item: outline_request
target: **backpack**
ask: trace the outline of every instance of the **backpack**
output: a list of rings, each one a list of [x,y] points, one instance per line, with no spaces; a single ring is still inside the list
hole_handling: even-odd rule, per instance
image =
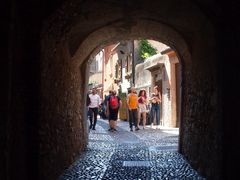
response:
[[[109,101],[109,105],[111,108],[112,109],[117,109],[118,107],[118,100],[117,96],[111,96]]]

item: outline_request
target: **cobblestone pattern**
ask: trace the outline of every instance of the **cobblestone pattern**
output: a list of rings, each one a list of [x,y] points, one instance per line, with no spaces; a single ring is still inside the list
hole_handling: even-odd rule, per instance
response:
[[[177,152],[178,140],[178,129],[160,130],[152,129],[148,128],[148,129],[131,132],[129,130],[128,123],[123,121],[118,122],[118,132],[111,132],[107,131],[108,127],[108,121],[103,120],[99,120],[97,126],[96,131],[91,131],[89,137],[89,144],[87,149],[75,163],[63,173],[59,180],[95,179],[101,179],[106,180],[110,179],[119,180],[140,180],[175,179],[173,180],[182,179],[189,179],[204,180],[205,178],[201,177],[185,160],[183,156]]]

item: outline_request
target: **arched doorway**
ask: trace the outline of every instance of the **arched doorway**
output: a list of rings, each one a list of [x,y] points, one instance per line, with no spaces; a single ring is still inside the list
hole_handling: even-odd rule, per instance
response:
[[[205,156],[204,149],[200,150],[196,145],[199,143],[201,134],[209,130],[214,134],[215,131],[210,122],[218,112],[218,110],[209,112],[211,108],[204,109],[202,94],[206,95],[210,98],[215,92],[215,73],[214,69],[215,55],[214,44],[209,43],[206,51],[204,42],[209,38],[214,38],[210,23],[208,23],[204,30],[200,28],[201,24],[206,24],[206,19],[198,10],[194,5],[189,4],[190,11],[180,11],[190,15],[193,10],[195,15],[191,17],[191,26],[188,26],[190,21],[185,21],[184,17],[189,16],[180,17],[176,22],[173,15],[159,15],[160,10],[153,7],[155,4],[158,9],[162,5],[153,3],[149,8],[155,9],[157,13],[149,13],[151,9],[141,11],[130,9],[135,6],[129,5],[129,11],[117,11],[115,15],[111,17],[113,8],[110,8],[103,14],[98,17],[95,13],[64,16],[70,25],[68,26],[56,18],[58,13],[49,20],[43,31],[42,50],[42,79],[41,90],[42,98],[41,121],[43,122],[39,131],[48,133],[62,129],[62,131],[71,137],[72,142],[74,138],[77,143],[73,145],[68,143],[69,139],[65,137],[61,143],[60,147],[68,144],[65,152],[60,149],[53,150],[48,144],[51,140],[44,143],[39,152],[47,152],[47,154],[55,156],[56,154],[66,160],[58,163],[57,157],[53,162],[57,164],[57,168],[54,166],[54,172],[73,161],[76,157],[78,152],[86,147],[87,141],[87,133],[84,115],[84,103],[83,99],[86,95],[87,73],[87,60],[104,46],[118,41],[122,39],[136,39],[142,37],[149,39],[153,39],[168,44],[177,52],[183,66],[182,97],[182,117],[180,126],[181,130],[180,135],[180,152],[187,156],[190,162],[201,171],[205,172],[204,168],[208,160],[202,161],[201,157]],[[93,11],[99,8],[96,4],[87,3],[85,6]],[[200,114],[206,111],[207,117],[210,126],[204,126],[205,122],[200,119],[206,118]],[[219,143],[217,137],[207,141],[207,134],[206,139],[201,143]],[[42,167],[46,164],[47,160],[46,155],[41,161]],[[208,92],[205,87],[206,83],[213,88]],[[99,7],[109,6],[109,4],[101,3]],[[77,5],[74,10],[83,8]],[[91,24],[89,19],[93,20],[96,24]],[[219,160],[212,160],[214,165]],[[218,126],[218,123],[214,121],[214,126]],[[67,4],[64,10],[70,8]],[[59,27],[56,33],[54,27]],[[192,144],[195,144],[195,149],[192,148]],[[166,3],[164,7],[172,4]],[[49,28],[52,21],[54,25]],[[200,151],[197,157],[195,153]],[[123,8],[124,3],[119,6]],[[210,60],[210,65],[206,62]],[[209,153],[213,153],[213,150],[209,151]],[[47,172],[42,172],[43,176]],[[201,69],[204,73],[197,70]],[[210,171],[215,172],[214,168]],[[212,53],[209,55],[209,49]],[[127,18],[129,14],[131,18]],[[81,132],[77,132],[80,128]]]

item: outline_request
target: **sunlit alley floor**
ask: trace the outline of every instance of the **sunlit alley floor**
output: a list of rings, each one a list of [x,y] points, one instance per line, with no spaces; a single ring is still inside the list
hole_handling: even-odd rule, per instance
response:
[[[137,131],[130,132],[128,122],[118,120],[118,126],[117,131],[113,132],[108,131],[109,127],[108,124],[108,120],[103,120],[99,119],[97,123],[96,130],[91,130],[89,136],[89,143],[86,150],[72,166],[67,169],[59,179],[60,180],[94,179],[101,180],[155,180],[159,179],[170,180],[189,179],[200,180],[205,179],[198,174],[185,160],[183,156],[177,152],[178,140],[178,129],[168,129],[164,128],[158,129],[153,129],[149,127],[143,130],[142,127]]]

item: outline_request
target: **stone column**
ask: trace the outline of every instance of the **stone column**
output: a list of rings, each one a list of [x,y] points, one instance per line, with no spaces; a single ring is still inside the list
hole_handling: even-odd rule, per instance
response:
[[[170,127],[176,127],[176,108],[177,110],[176,103],[176,76],[175,63],[174,63],[170,61],[171,65],[170,64],[171,68],[171,72],[170,87],[170,93],[171,109],[171,116],[170,123]]]

